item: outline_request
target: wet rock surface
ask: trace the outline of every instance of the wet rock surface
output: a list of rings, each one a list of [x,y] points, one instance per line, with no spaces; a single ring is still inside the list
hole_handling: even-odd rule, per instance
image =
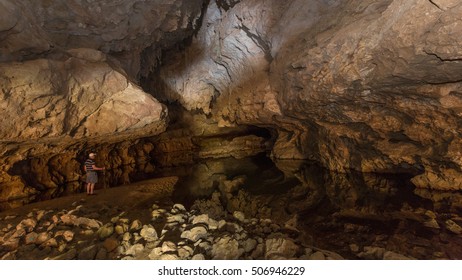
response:
[[[153,73],[146,87],[158,92],[160,100],[175,100],[191,111],[203,111],[222,128],[250,124],[273,128],[278,134],[272,150],[274,158],[316,160],[329,169],[346,172],[350,169],[366,172],[410,172],[416,177],[412,180],[417,187],[445,190],[461,190],[460,80],[460,55],[458,39],[452,39],[453,35],[461,32],[458,15],[462,6],[453,1],[407,1],[405,6],[399,1],[362,1],[361,6],[351,1],[308,1],[304,0],[282,1],[234,1],[234,6],[223,5],[221,1],[211,1],[204,14],[203,27],[185,50],[169,52],[160,70]]]
[[[272,232],[265,234],[257,234],[253,226],[242,224],[229,213],[222,213],[226,220],[221,220],[232,227],[210,228],[205,224],[198,226],[186,221],[208,220],[208,214],[198,214],[196,210],[190,211],[183,210],[182,214],[187,220],[167,222],[163,227],[155,226],[150,223],[144,224],[137,222],[140,226],[132,227],[131,231],[120,234],[113,231],[114,227],[118,225],[128,228],[131,221],[127,218],[122,218],[127,214],[115,212],[117,218],[121,217],[103,225],[100,220],[91,220],[100,226],[85,231],[87,227],[68,222],[68,212],[75,212],[75,219],[88,219],[81,215],[87,209],[83,200],[81,206],[68,210],[56,211],[50,210],[38,225],[36,229],[29,229],[30,233],[26,236],[22,225],[31,222],[31,218],[21,220],[17,226],[2,232],[0,250],[2,259],[80,259],[84,260],[95,259],[153,259],[162,260],[185,259],[293,259],[310,256],[300,254],[308,249],[288,235]],[[180,204],[173,207],[162,208],[166,219],[173,217],[173,213]],[[43,224],[51,224],[61,231],[49,230]],[[38,241],[37,236],[45,233],[46,237]],[[29,216],[36,217],[38,211],[32,211]],[[254,219],[255,224],[262,223],[260,219]],[[59,220],[53,221],[52,217],[57,217]],[[266,218],[264,223],[272,223]],[[228,230],[231,228],[239,228],[239,230]],[[309,249],[315,254],[317,250]],[[270,237],[277,234],[277,238]]]
[[[300,259],[312,260],[351,259],[462,259],[462,236],[460,230],[462,219],[456,212],[459,206],[455,201],[449,206],[433,202],[433,210],[429,209],[428,201],[413,201],[390,204],[382,203],[389,197],[393,198],[391,181],[382,181],[382,186],[388,184],[390,189],[373,190],[361,187],[343,184],[350,179],[330,173],[316,184],[309,175],[312,171],[319,176],[320,170],[302,169],[298,166],[300,183],[279,194],[257,191],[258,186],[247,185],[254,179],[248,174],[232,176],[219,182],[239,181],[239,187],[231,189],[210,184],[212,193],[205,198],[202,191],[196,193],[199,197],[194,199],[194,192],[189,194],[189,202],[182,204],[181,197],[169,194],[162,200],[153,197],[135,209],[127,207],[126,203],[100,204],[97,199],[105,200],[103,194],[90,203],[85,200],[76,200],[71,208],[57,209],[36,209],[20,215],[0,215],[1,258],[6,259],[146,259],[160,260],[191,259]],[[290,207],[295,204],[305,206],[296,210]],[[108,189],[109,195],[120,188]],[[146,195],[148,186],[139,195]],[[325,184],[331,184],[326,194]],[[377,185],[377,178],[370,187]],[[273,186],[277,186],[277,180],[273,180]],[[129,195],[121,191],[122,197]],[[336,185],[331,182],[344,182]],[[186,187],[180,184],[176,188]],[[202,190],[196,187],[192,191]]]

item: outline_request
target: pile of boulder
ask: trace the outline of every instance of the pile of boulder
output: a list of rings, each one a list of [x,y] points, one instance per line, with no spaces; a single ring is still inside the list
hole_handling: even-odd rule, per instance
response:
[[[0,232],[0,259],[112,259],[193,260],[213,259],[217,260],[238,259],[343,259],[338,254],[304,245],[297,237],[299,233],[294,229],[289,229],[268,219],[249,218],[239,211],[222,214],[223,218],[216,220],[194,209],[189,211],[181,204],[161,208],[158,204],[151,205],[151,220],[144,224],[138,219],[130,220],[126,212],[102,208],[96,212],[83,204],[75,204],[72,210],[33,210],[26,217],[12,216],[1,218],[0,223],[3,227]],[[108,214],[114,214],[110,218],[106,218]]]

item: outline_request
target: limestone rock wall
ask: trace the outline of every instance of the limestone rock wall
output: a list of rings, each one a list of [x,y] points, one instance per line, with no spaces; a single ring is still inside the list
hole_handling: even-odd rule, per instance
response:
[[[4,117],[0,119],[0,167],[0,201],[16,198],[28,197],[32,194],[52,189],[55,193],[64,192],[66,183],[68,190],[78,189],[82,172],[81,165],[90,151],[101,151],[104,160],[112,150],[112,155],[105,165],[118,167],[132,162],[117,163],[117,158],[128,153],[127,147],[133,146],[138,138],[156,135],[164,131],[167,125],[167,108],[131,81],[123,70],[113,66],[102,52],[89,49],[74,49],[62,54],[57,58],[44,58],[20,62],[0,63],[0,113]],[[126,155],[124,162],[135,157]]]
[[[161,126],[165,126],[166,108],[128,79],[123,71],[115,69],[106,61],[105,55],[97,51],[85,49],[68,51],[69,56],[63,60],[45,59],[39,59],[22,62],[0,63],[0,84],[2,95],[0,101],[3,116],[8,116],[0,120],[0,137],[4,140],[12,141],[38,139],[48,137],[70,136],[74,139],[85,137],[105,136],[132,130],[142,129],[149,135],[159,131]]]
[[[126,178],[133,169],[149,172],[152,167],[137,163],[138,159],[148,158],[150,150],[137,148],[138,139],[160,134],[166,129],[168,121],[168,109],[140,87],[139,82],[159,61],[162,50],[187,38],[199,27],[204,1],[200,0],[97,1],[89,0],[54,1],[6,0],[0,2],[0,115],[0,201],[22,198],[28,200],[35,194],[53,196],[60,192],[78,189],[82,162],[90,151],[96,151],[105,165],[115,168],[114,172],[121,172],[120,178]],[[135,164],[132,170],[126,167]]]
[[[198,26],[204,0],[172,0],[164,1],[150,0],[146,1],[100,0],[39,1],[31,0],[6,0],[0,3],[1,18],[0,23],[0,61],[8,61],[40,56],[42,53],[57,49],[90,48],[99,50],[118,57],[127,72],[134,77],[140,74],[140,70],[148,71],[156,61],[162,49],[178,42],[191,35]],[[144,66],[142,70],[142,60]]]
[[[156,89],[161,100],[176,100],[189,110],[198,110],[214,118],[221,127],[248,124],[274,127],[278,132],[278,139],[273,149],[274,158],[287,158],[314,159],[331,169],[343,171],[353,169],[368,172],[402,172],[418,174],[413,180],[418,187],[452,190],[462,188],[460,151],[461,147],[460,89],[461,85],[460,40],[460,14],[462,5],[454,1],[363,1],[359,4],[355,1],[265,1],[249,0],[245,1],[210,1],[202,27],[190,46],[182,53],[171,54],[150,87]]]

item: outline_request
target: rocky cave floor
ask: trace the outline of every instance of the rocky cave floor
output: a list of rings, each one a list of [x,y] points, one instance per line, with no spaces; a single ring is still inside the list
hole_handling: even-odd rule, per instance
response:
[[[268,213],[277,213],[269,199],[253,195],[243,190],[216,191],[208,198],[196,200],[186,207],[172,200],[172,194],[179,177],[166,177],[149,180],[109,189],[98,189],[96,196],[78,194],[27,205],[0,213],[0,258],[4,260],[10,259],[52,259],[57,260],[88,259],[142,259],[161,260],[192,259],[196,260],[213,259],[298,259],[306,260],[375,259],[462,259],[462,228],[458,225],[462,220],[459,215],[437,213],[421,208],[415,209],[405,204],[400,211],[378,217],[368,214],[346,210],[328,213],[323,217],[317,214],[298,213],[287,219],[274,214],[274,219],[268,218]],[[258,209],[253,217],[244,214],[249,208]],[[237,179],[227,183],[235,189]],[[242,211],[236,211],[231,205],[243,207]],[[227,197],[227,205],[223,205],[223,197]],[[289,200],[296,202],[293,195]]]

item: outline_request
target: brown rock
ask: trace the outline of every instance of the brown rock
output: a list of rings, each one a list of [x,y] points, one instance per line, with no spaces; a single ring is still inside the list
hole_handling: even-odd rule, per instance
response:
[[[25,244],[33,244],[37,243],[38,234],[34,232],[32,232],[30,233],[25,236],[25,241],[24,239]]]
[[[16,227],[17,231],[18,230],[24,229],[27,233],[32,232],[35,228],[37,224],[37,222],[36,220],[32,218],[28,218],[21,221]]]
[[[266,247],[265,258],[268,259],[290,259],[294,257],[297,252],[299,248],[293,241],[289,239],[279,238],[273,238],[271,239],[267,239],[266,242]]]
[[[40,245],[45,242],[51,238],[51,234],[47,232],[41,232],[43,233],[39,233],[36,240],[36,244],[39,245]]]
[[[104,260],[108,259],[108,257],[107,250],[104,248],[100,248],[98,252],[95,257],[96,260]]]
[[[68,242],[72,241],[74,237],[74,233],[72,231],[66,230],[61,230],[56,232],[54,237],[56,238],[57,237],[62,236],[65,241]]]
[[[115,238],[108,238],[104,241],[103,245],[107,252],[111,252],[116,249],[119,245],[119,243],[117,239]]]
[[[43,247],[51,247],[56,248],[58,247],[58,243],[56,239],[55,238],[51,238],[49,239],[40,245]]]
[[[81,250],[78,254],[78,259],[81,260],[91,260],[95,259],[96,254],[98,249],[96,245],[92,245],[90,246],[85,248]]]

